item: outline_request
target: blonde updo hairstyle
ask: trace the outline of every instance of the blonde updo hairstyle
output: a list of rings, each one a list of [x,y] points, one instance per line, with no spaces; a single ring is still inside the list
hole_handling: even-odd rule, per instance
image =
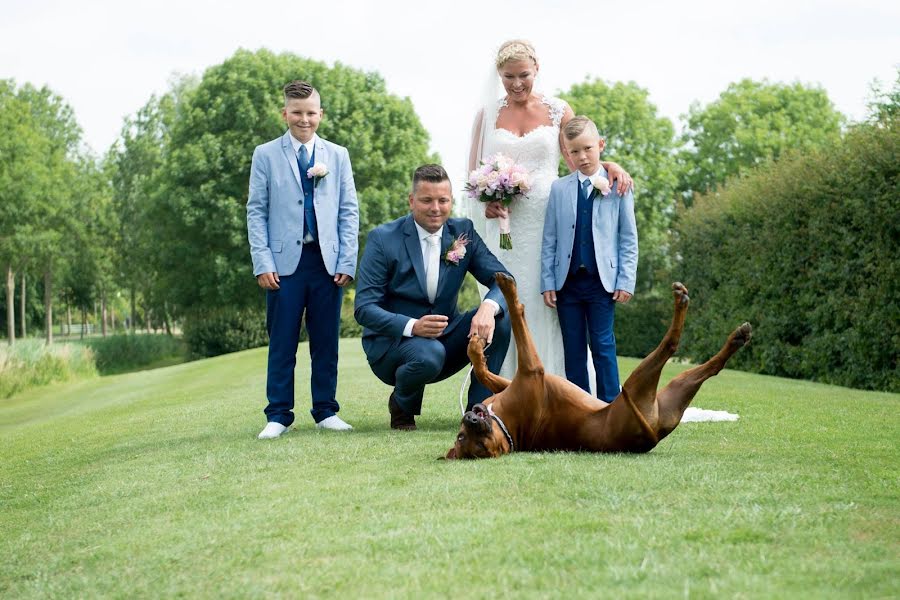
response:
[[[515,39],[504,42],[499,48],[496,59],[496,67],[499,71],[507,62],[514,61],[524,61],[531,60],[537,67],[538,61],[533,45],[529,41],[520,39]]]

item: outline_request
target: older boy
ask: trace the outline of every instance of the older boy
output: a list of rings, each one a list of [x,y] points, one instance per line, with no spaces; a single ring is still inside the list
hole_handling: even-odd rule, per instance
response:
[[[638,252],[633,196],[630,190],[620,196],[607,179],[599,158],[605,144],[593,122],[588,117],[576,116],[569,121],[563,130],[564,144],[578,171],[553,182],[545,217],[541,263],[541,282],[545,305],[557,309],[562,332],[567,379],[589,392],[586,340],[590,347],[597,378],[597,397],[607,402],[613,402],[620,390],[613,327],[615,302],[628,302],[634,292]]]
[[[318,428],[350,431],[351,426],[338,417],[339,405],[336,398],[338,346],[342,292],[356,274],[359,214],[354,180],[347,150],[315,135],[323,115],[319,92],[305,81],[293,81],[285,86],[283,116],[289,128],[283,136],[257,147],[253,154],[247,208],[247,223],[254,273],[260,286],[267,290],[267,327],[270,339],[268,356],[266,426],[258,437],[262,439],[276,438],[286,431],[294,419],[294,374],[301,318],[304,314],[310,344],[311,370],[312,416]]]

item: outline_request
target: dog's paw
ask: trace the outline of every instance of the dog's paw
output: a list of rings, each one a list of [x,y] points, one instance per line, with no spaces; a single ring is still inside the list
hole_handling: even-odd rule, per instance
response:
[[[477,333],[473,333],[469,339],[467,350],[467,355],[473,363],[484,357],[483,350],[486,345],[486,340],[479,337]]]
[[[752,337],[752,328],[751,323],[745,322],[732,333],[731,339],[731,343],[738,347],[742,347],[748,343],[749,343]]]
[[[690,299],[688,295],[688,290],[681,282],[675,282],[672,284],[673,296],[677,304],[686,305],[689,303]]]

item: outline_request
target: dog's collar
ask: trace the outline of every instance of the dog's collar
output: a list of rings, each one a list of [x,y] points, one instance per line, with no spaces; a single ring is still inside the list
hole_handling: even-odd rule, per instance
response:
[[[510,433],[501,418],[495,413],[493,411],[490,405],[487,405],[488,413],[493,420],[498,424],[506,439],[508,443],[510,448],[510,452],[514,452],[514,443]]]

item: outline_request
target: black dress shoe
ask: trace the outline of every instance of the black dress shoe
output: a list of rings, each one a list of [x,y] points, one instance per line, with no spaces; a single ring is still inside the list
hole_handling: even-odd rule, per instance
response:
[[[414,416],[408,414],[402,410],[395,400],[393,392],[389,397],[388,406],[391,418],[390,423],[391,428],[399,430],[412,431],[417,429]]]

